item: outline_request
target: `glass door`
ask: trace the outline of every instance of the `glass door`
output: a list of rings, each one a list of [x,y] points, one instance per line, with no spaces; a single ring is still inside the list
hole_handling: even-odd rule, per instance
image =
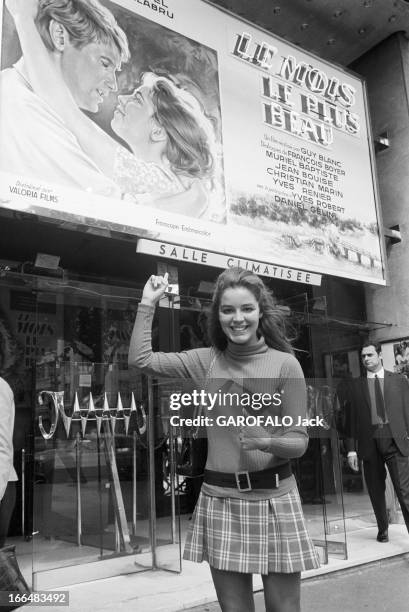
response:
[[[336,388],[326,379],[315,379],[307,379],[307,415],[311,422],[317,424],[308,427],[309,443],[307,450],[302,458],[293,462],[303,505],[303,509],[310,534],[320,555],[321,563],[327,563],[329,557],[347,559],[347,548],[345,522],[345,513],[342,474],[342,461],[336,409]]]
[[[18,427],[21,440],[16,446],[22,467],[19,474],[23,483],[21,505],[22,524],[19,531],[27,537],[18,558],[28,578],[33,577],[33,587],[40,590],[127,573],[149,570],[162,565],[180,572],[180,542],[174,492],[169,486],[167,459],[168,437],[162,426],[159,405],[147,379],[128,368],[128,348],[138,301],[136,290],[99,283],[68,281],[25,274],[9,274],[1,282],[1,311],[14,339],[14,352],[19,361],[19,380],[14,382],[17,410],[16,423],[25,422],[24,428]],[[156,324],[154,335],[159,344],[159,331]]]
[[[59,281],[39,281],[36,286],[35,337],[34,381],[33,468],[33,577],[37,589],[95,579],[120,573],[152,569],[152,553],[148,524],[150,516],[149,497],[150,483],[146,409],[143,403],[140,378],[129,371],[127,364],[128,348],[137,301],[130,290],[88,283],[66,284]]]

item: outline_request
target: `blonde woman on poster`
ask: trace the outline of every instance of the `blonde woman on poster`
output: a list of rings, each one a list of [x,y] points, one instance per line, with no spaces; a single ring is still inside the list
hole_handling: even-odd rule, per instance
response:
[[[169,78],[149,73],[143,75],[140,85],[132,94],[118,96],[118,102],[111,124],[113,131],[128,145],[129,149],[121,145],[84,114],[75,101],[61,73],[55,66],[36,26],[37,12],[42,9],[42,2],[37,0],[7,0],[6,4],[14,19],[31,85],[36,93],[57,112],[77,139],[81,147],[106,177],[113,180],[119,187],[123,195],[168,211],[202,218],[206,213],[215,191],[214,173],[216,168],[215,137],[213,126],[199,102],[192,94],[178,86]],[[62,53],[72,45],[69,28],[60,23],[58,28],[51,28],[49,33],[55,47]],[[101,99],[107,93],[100,88],[96,90]],[[106,58],[107,71],[111,68],[112,58]],[[98,40],[89,45],[99,45]]]

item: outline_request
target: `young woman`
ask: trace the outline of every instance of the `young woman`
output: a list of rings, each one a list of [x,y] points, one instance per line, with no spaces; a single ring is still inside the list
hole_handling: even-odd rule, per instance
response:
[[[75,135],[81,147],[106,176],[113,179],[120,187],[124,195],[129,196],[140,202],[146,201],[141,196],[181,194],[194,187],[197,205],[193,210],[186,207],[186,202],[181,198],[181,211],[177,207],[177,200],[172,210],[166,201],[156,200],[157,207],[198,217],[204,214],[216,191],[216,146],[213,125],[198,100],[192,94],[178,86],[168,78],[149,73],[143,75],[141,83],[132,94],[119,96],[111,125],[112,129],[128,146],[129,150],[120,144],[100,128],[80,110],[42,40],[35,24],[39,0],[7,0],[7,5],[14,18],[23,53],[25,68],[34,91],[49,104],[65,122],[70,131]],[[56,43],[63,49],[65,39],[69,40],[69,34],[63,27]]]
[[[258,404],[244,408],[222,399],[210,412],[203,408],[214,424],[207,426],[208,452],[204,481],[185,546],[184,558],[198,562],[205,560],[209,562],[218,599],[223,612],[251,612],[254,608],[252,585],[252,573],[260,573],[263,579],[266,608],[267,612],[300,612],[300,571],[318,567],[318,560],[312,543],[307,533],[295,480],[292,474],[289,460],[305,453],[308,441],[305,428],[298,423],[306,414],[306,389],[301,367],[293,355],[282,318],[263,282],[251,272],[235,267],[222,273],[217,280],[208,326],[213,348],[200,348],[178,353],[151,352],[151,325],[156,303],[164,295],[168,277],[152,276],[145,285],[130,344],[129,364],[149,374],[178,378],[193,378],[199,386],[206,380],[206,391],[245,389],[247,396],[260,399],[260,391],[276,399],[263,411],[258,411]],[[217,426],[218,417],[253,415],[257,413],[278,417],[275,426],[257,426],[249,419],[241,426]]]

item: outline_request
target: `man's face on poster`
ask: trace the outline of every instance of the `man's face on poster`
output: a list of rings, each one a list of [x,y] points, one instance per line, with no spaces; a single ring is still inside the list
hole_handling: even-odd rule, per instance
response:
[[[100,105],[110,93],[117,90],[116,72],[120,67],[120,53],[114,42],[107,43],[101,42],[92,42],[80,48],[76,47],[71,43],[67,43],[61,57],[61,67],[63,76],[72,94],[75,101],[80,108],[94,113],[98,111]]]

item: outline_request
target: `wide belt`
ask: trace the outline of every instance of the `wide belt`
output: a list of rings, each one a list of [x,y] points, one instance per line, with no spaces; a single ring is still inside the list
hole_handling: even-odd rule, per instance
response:
[[[257,489],[266,489],[279,488],[279,481],[292,475],[291,464],[289,462],[282,465],[255,472],[241,471],[230,473],[226,473],[209,470],[204,470],[204,483],[211,485],[237,489],[242,492]]]

